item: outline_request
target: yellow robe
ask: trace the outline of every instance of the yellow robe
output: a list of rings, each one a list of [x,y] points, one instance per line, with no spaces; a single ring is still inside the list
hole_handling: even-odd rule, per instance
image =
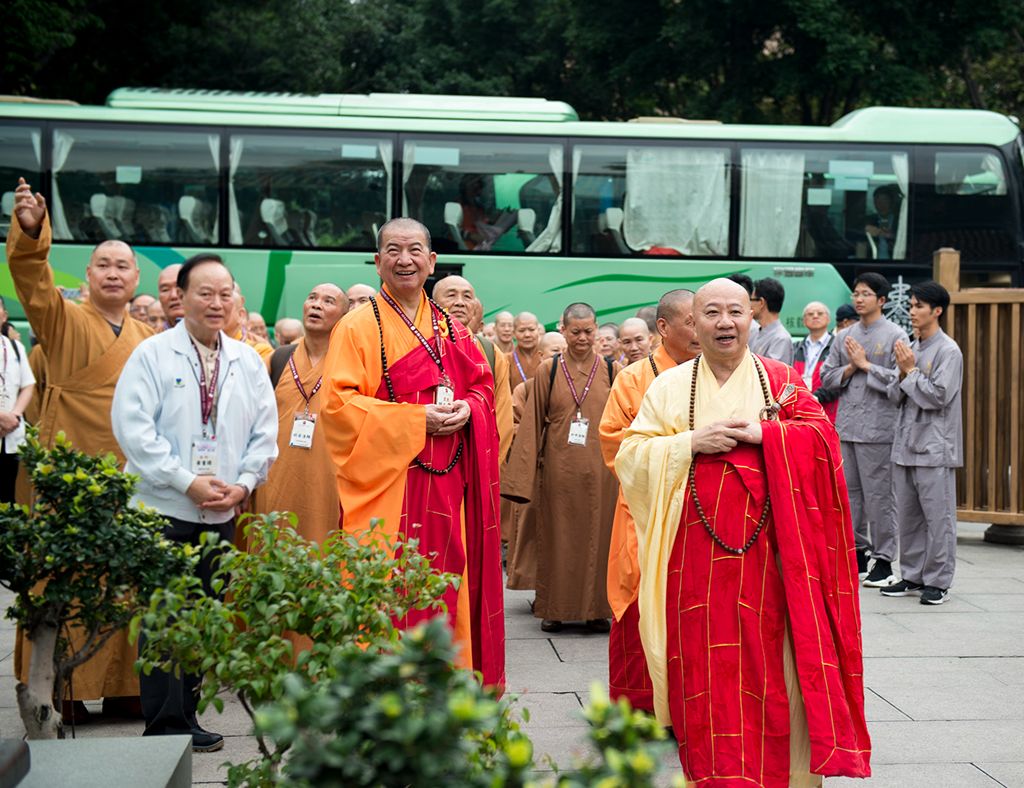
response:
[[[63,430],[75,448],[89,454],[114,453],[123,466],[124,457],[112,433],[110,417],[114,387],[126,360],[137,345],[154,333],[147,325],[129,316],[127,307],[120,335],[116,336],[107,320],[88,303],[80,305],[64,299],[57,290],[48,258],[52,235],[48,217],[44,222],[39,239],[33,239],[22,232],[15,216],[7,240],[7,258],[18,297],[46,358],[47,386],[40,407],[39,423],[40,439],[44,446],[52,446],[56,433]],[[132,667],[138,651],[128,641],[127,632],[116,633],[96,656],[73,672],[74,699],[86,700],[138,694],[138,680]],[[20,681],[27,677],[29,650],[19,631],[15,655],[15,671]],[[28,488],[23,482],[21,489],[23,497]]]
[[[494,381],[494,405],[499,437],[499,458],[506,457],[511,446],[514,433],[511,390],[509,386],[509,378],[510,372],[507,357],[499,352],[495,352],[495,362],[493,371]],[[483,354],[483,346],[478,337],[474,336],[474,341]]]
[[[265,362],[269,363],[269,357],[274,353],[274,348],[268,343],[262,340],[257,336],[241,328],[239,328],[232,337],[237,340],[245,343],[256,350],[260,356]]]

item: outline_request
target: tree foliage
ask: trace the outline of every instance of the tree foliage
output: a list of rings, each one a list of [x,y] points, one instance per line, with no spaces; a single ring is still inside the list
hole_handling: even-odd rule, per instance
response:
[[[182,0],[174,4],[96,0],[91,3],[17,0],[4,28],[5,57],[0,92],[31,93],[97,103],[115,87],[136,85],[242,90],[361,93],[370,91],[542,96],[571,102],[588,119],[618,119],[654,114],[744,122],[829,123],[852,109],[870,104],[983,107],[1018,114],[1024,111],[1024,53],[1019,0],[768,0],[635,0],[631,4],[580,0],[251,0]]]
[[[173,578],[192,571],[188,557],[163,538],[164,518],[153,509],[137,508],[129,503],[138,478],[120,471],[115,456],[91,457],[75,450],[60,432],[52,449],[43,449],[32,428],[19,458],[31,475],[36,494],[34,510],[20,505],[0,504],[0,584],[15,593],[15,601],[6,614],[21,626],[34,647],[27,685],[18,687],[22,715],[30,735],[47,736],[60,733],[59,716],[53,725],[52,698],[62,698],[62,688],[72,670],[94,656],[114,633],[126,626],[155,590]],[[64,635],[72,630],[78,634],[73,640]]]

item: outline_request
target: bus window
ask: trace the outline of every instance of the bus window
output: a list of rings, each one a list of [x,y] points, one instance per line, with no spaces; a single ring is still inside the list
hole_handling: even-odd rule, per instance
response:
[[[38,190],[41,186],[41,132],[38,127],[16,126],[0,126],[0,239],[6,238],[12,220],[15,189],[19,177],[23,177]]]
[[[871,259],[878,260],[905,259],[907,250],[909,160],[907,152],[883,150],[800,149],[781,147],[743,148],[741,155],[740,255],[746,257],[783,258],[807,258],[823,260]]]
[[[229,170],[229,243],[279,247],[328,247],[372,250],[375,246],[376,229],[389,218],[391,201],[391,181],[392,142],[386,139],[337,136],[245,134],[231,134]]]
[[[730,186],[729,174],[730,151],[726,148],[692,146],[614,145],[583,145],[575,145],[573,157],[573,251],[581,254],[638,255],[726,256],[728,252]]]
[[[93,241],[120,239],[134,243],[207,245],[216,242],[217,232],[220,137],[214,134],[167,130],[153,130],[136,126],[113,130],[78,127],[55,128],[53,136],[52,216],[55,239]]]
[[[944,148],[922,147],[916,172],[925,182],[915,184],[915,215],[914,262],[930,264],[934,250],[948,246],[960,251],[962,263],[1016,263],[1018,255],[1016,245],[1017,230],[1011,198],[1008,194],[1006,173],[1002,159],[994,149],[972,148]]]
[[[562,145],[554,144],[495,141],[477,142],[443,139],[410,139],[405,142],[403,153],[403,213],[426,224],[431,233],[436,251],[558,253],[562,247]]]

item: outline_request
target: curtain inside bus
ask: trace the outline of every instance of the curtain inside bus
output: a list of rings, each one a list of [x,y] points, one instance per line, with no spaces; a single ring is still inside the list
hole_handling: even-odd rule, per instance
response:
[[[805,157],[802,152],[750,149],[742,152],[742,188],[740,250],[741,255],[756,257],[791,257],[795,255],[799,237],[805,174]]]
[[[730,192],[727,149],[688,147],[645,147],[629,148],[626,157],[626,182],[623,229],[625,243],[634,250],[649,250],[656,247],[671,249],[688,256],[718,256],[727,254]]]

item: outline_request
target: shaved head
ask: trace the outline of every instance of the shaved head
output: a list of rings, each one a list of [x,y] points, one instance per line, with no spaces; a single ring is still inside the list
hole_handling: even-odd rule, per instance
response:
[[[544,335],[539,344],[538,350],[542,360],[548,359],[559,353],[564,353],[567,347],[565,337],[559,332],[549,332]]]
[[[180,296],[180,291],[177,286],[177,278],[183,264],[173,264],[161,270],[158,279],[158,296],[167,324],[172,327],[184,316],[184,310]]]
[[[124,256],[130,259],[138,268],[137,257],[135,252],[130,244],[121,240],[112,239],[99,242],[94,248],[90,257],[91,261],[96,260],[103,256]]]
[[[646,321],[640,318],[633,317],[625,320],[622,324],[619,331],[619,340],[620,346],[630,363],[638,361],[646,357],[651,351],[651,343],[652,335],[648,328]]]
[[[433,291],[433,298],[435,302],[469,329],[473,321],[475,305],[475,292],[471,283],[463,277],[455,275],[445,276],[435,284]]]
[[[521,312],[514,318],[514,333],[518,349],[529,355],[533,354],[537,349],[541,338],[542,328],[536,316],[529,312]]]
[[[643,307],[636,312],[636,317],[642,319],[647,323],[649,329],[653,334],[656,330],[656,324],[657,312],[656,308],[652,306]]]
[[[514,319],[512,313],[507,311],[500,311],[494,317],[494,327],[497,344],[501,347],[504,352],[509,352],[513,349],[514,331]]]
[[[692,303],[695,295],[693,291],[686,289],[678,289],[667,292],[663,295],[659,301],[656,310],[656,319],[671,319],[673,313],[683,308],[688,312],[692,310]]]
[[[295,343],[304,333],[302,322],[295,318],[281,318],[275,324],[275,337],[279,346],[281,346]]]
[[[518,327],[519,325],[524,323],[531,324],[535,324],[540,323],[538,319],[533,313],[524,311],[515,316],[514,321],[514,327]]]
[[[339,320],[347,313],[349,304],[347,297],[340,287],[331,283],[322,283],[313,287],[303,305],[303,318],[301,326],[307,336],[328,336]]]
[[[592,319],[596,322],[596,312],[589,304],[581,302],[576,302],[566,307],[562,316],[562,321],[563,325],[567,324],[572,320],[583,320]]]
[[[427,250],[431,251],[431,236],[428,228],[420,222],[414,219],[407,217],[397,217],[386,222],[380,227],[377,233],[377,246],[378,252],[382,251],[384,247],[384,242],[387,235],[393,232],[414,232],[422,234],[423,238],[425,239]]]
[[[719,278],[711,281],[696,291],[693,304],[693,319],[702,354],[713,368],[734,370],[746,353],[752,317],[750,296],[742,285],[728,279]]]
[[[370,298],[376,295],[376,290],[372,287],[363,283],[358,283],[351,286],[346,293],[350,308],[354,308],[363,304],[368,303]]]

